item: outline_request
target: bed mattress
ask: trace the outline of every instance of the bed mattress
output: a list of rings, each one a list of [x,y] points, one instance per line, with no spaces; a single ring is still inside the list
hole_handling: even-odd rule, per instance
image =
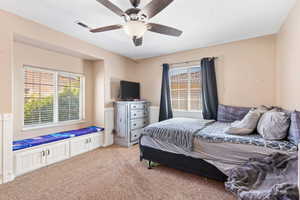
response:
[[[214,122],[198,132],[195,136],[195,138],[211,143],[221,143],[242,144],[247,144],[247,145],[263,147],[269,149],[278,150],[287,152],[291,153],[293,152],[297,152],[298,149],[297,146],[290,142],[286,140],[266,140],[256,133],[257,134],[252,134],[244,136],[226,134],[225,131],[230,125],[230,123]]]
[[[293,153],[298,150],[296,146],[289,146],[289,142],[281,141],[272,145],[267,145],[270,143],[263,141],[267,143],[262,143],[260,136],[254,135],[249,137],[237,136],[232,137],[229,135],[224,135],[224,130],[230,125],[227,123],[221,123],[217,122],[202,130],[194,137],[193,144],[193,150],[191,151],[177,146],[171,143],[166,142],[147,136],[142,136],[140,143],[141,145],[168,152],[177,154],[181,154],[192,157],[202,159],[212,164],[225,174],[228,175],[229,170],[245,163],[250,158],[262,158],[273,153],[278,152],[286,154]]]

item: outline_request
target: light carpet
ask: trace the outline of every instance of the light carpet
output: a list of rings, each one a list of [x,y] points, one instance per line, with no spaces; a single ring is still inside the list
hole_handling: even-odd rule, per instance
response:
[[[107,148],[102,148],[41,169],[16,178],[15,181],[0,186],[0,200],[233,200],[235,199],[230,193],[226,192],[222,183],[176,170],[161,166],[156,167],[148,171],[146,163],[139,161],[139,151],[137,146],[130,148],[125,148],[116,146],[112,146]]]

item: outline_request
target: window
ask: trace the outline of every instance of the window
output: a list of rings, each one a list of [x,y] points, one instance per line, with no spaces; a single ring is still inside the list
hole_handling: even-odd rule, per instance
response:
[[[172,107],[174,110],[195,111],[200,111],[201,109],[202,104],[201,87],[201,72],[200,67],[187,67],[185,68],[179,68],[171,69],[170,72],[170,87],[171,93]]]
[[[83,100],[83,80],[85,78],[81,75],[40,69],[29,67],[25,67],[24,88],[24,127],[39,126],[69,121],[82,120],[83,118],[83,108],[82,104]]]

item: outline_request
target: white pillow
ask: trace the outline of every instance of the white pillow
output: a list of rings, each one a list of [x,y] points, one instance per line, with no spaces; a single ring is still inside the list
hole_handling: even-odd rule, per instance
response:
[[[261,109],[251,109],[241,121],[236,121],[231,124],[231,127],[230,127],[224,132],[228,134],[241,135],[248,135],[252,133],[253,133],[257,126],[257,124],[261,116],[264,111]]]

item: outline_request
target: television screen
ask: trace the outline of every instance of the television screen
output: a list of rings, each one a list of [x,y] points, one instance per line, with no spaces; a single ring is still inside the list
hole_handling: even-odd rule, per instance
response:
[[[140,85],[139,83],[124,81],[120,81],[120,98],[123,100],[129,100],[140,99]]]

